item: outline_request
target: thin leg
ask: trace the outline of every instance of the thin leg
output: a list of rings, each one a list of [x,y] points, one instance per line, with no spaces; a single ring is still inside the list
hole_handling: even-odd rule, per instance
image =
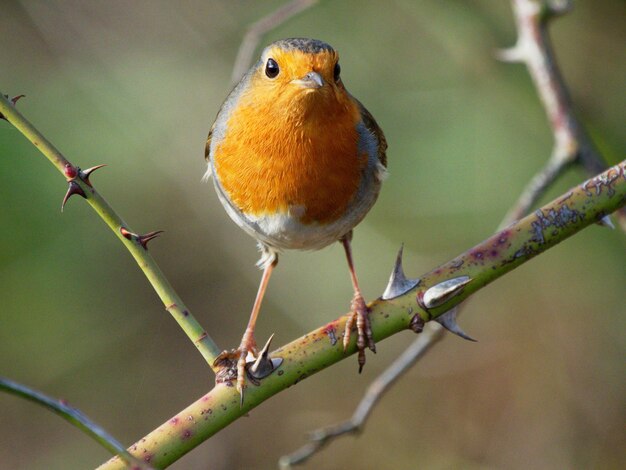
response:
[[[360,374],[366,361],[365,356],[365,351],[366,343],[371,351],[376,352],[375,344],[369,318],[369,310],[362,295],[354,267],[350,242],[352,235],[351,231],[341,239],[345,251],[352,283],[353,284],[354,294],[351,304],[351,314],[346,323],[343,340],[343,346],[345,351],[349,343],[352,328],[355,322],[357,327],[357,340],[359,371]]]
[[[239,351],[239,358],[237,364],[237,380],[236,387],[241,397],[243,403],[243,393],[245,385],[246,374],[245,369],[248,351],[256,355],[257,351],[256,342],[254,338],[254,330],[264,295],[274,267],[277,265],[278,259],[276,258],[273,262],[267,265],[264,270],[257,294],[248,323],[240,344]]]

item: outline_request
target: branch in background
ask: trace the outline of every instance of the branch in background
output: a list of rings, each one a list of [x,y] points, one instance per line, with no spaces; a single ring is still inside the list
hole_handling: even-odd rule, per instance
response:
[[[152,468],[144,462],[133,456],[126,450],[124,446],[102,428],[87,417],[79,410],[69,405],[63,400],[57,400],[52,398],[32,389],[3,377],[0,377],[0,390],[28,400],[38,404],[54,412],[84,432],[97,442],[113,454],[115,454],[127,464],[129,469],[134,470],[147,470]]]
[[[310,433],[309,442],[291,454],[280,457],[279,464],[280,469],[288,469],[295,465],[303,463],[310,457],[336,438],[343,435],[355,434],[361,431],[375,406],[389,388],[437,343],[443,338],[445,329],[434,321],[425,326],[423,331],[399,357],[380,375],[370,384],[364,396],[350,419],[337,424],[318,429]]]
[[[252,24],[248,29],[242,41],[236,58],[231,77],[231,85],[237,84],[252,63],[254,53],[263,35],[287,21],[291,18],[316,4],[320,0],[293,0],[290,2],[286,3],[273,12]]]
[[[543,169],[532,178],[505,219],[505,224],[518,219],[528,212],[542,195],[550,184],[572,164],[580,164],[590,177],[605,169],[606,165],[576,117],[572,107],[568,89],[560,72],[553,50],[548,29],[551,20],[570,11],[572,7],[572,0],[512,0],[518,37],[515,47],[497,52],[497,57],[504,62],[517,62],[525,64],[536,88],[548,118],[554,138],[554,146],[550,157]],[[619,210],[618,219],[621,227],[626,232],[626,212]]]
[[[626,204],[626,160],[602,174],[575,187],[554,201],[513,224],[457,257],[420,278],[418,284],[397,297],[376,300],[369,305],[374,338],[377,342],[406,329],[417,331],[428,321],[444,318],[454,307],[481,288],[513,269]],[[345,353],[335,333],[344,330],[347,314],[270,353],[272,359],[282,359],[281,365],[269,375],[260,380],[260,386],[250,385],[246,391],[246,401],[241,407],[239,393],[226,383],[218,384],[208,393],[146,436],[129,449],[132,454],[145,459],[158,468],[169,465],[210,437],[272,396],[318,372],[356,353],[356,337],[351,341]],[[122,469],[125,464],[115,457],[99,468],[104,469]],[[443,289],[439,287],[451,283],[460,289]]]
[[[589,174],[599,173],[605,166],[602,158],[596,151],[574,116],[566,85],[559,71],[553,51],[547,29],[549,20],[566,13],[571,9],[571,0],[552,0],[542,4],[529,0],[512,0],[518,33],[518,44],[511,49],[499,52],[498,57],[505,61],[526,63],[549,119],[555,142],[552,154],[544,168],[531,179],[513,207],[509,211],[499,226],[500,229],[523,217],[570,164],[576,162],[582,164]],[[440,328],[435,331],[429,331],[427,336],[418,337],[371,385],[351,418],[338,424],[318,429],[310,433],[309,442],[291,454],[283,456],[278,463],[284,469],[303,463],[337,437],[359,432],[382,395],[436,343],[442,338],[444,331]],[[616,212],[620,224],[626,232],[626,211],[622,208]]]
[[[156,232],[140,235],[130,231],[129,227],[98,192],[94,188],[89,178],[91,173],[100,166],[94,167],[83,171],[69,162],[16,108],[13,100],[0,93],[0,116],[14,126],[46,156],[50,161],[65,177],[69,185],[62,207],[72,195],[77,194],[85,199],[128,249],[164,304],[168,312],[172,315],[214,371],[213,361],[221,351],[203,328],[191,314],[147,250],[147,242],[156,236]]]

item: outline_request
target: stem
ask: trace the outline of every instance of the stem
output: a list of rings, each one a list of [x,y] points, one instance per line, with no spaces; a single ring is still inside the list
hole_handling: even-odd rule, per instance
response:
[[[101,445],[113,454],[116,454],[125,464],[129,464],[133,470],[149,468],[144,462],[131,455],[124,447],[124,446],[102,428],[87,417],[79,410],[69,405],[63,400],[57,400],[37,391],[3,377],[0,377],[0,390],[31,401],[40,405],[54,412],[70,423],[84,432]]]
[[[557,178],[572,164],[577,164],[584,168],[588,176],[592,176],[606,169],[606,163],[581,125],[574,111],[567,86],[560,71],[553,49],[548,27],[551,20],[567,12],[571,7],[571,2],[567,0],[558,2],[543,0],[512,0],[513,11],[515,18],[518,37],[516,45],[509,49],[499,51],[498,56],[502,61],[523,63],[527,68],[544,109],[554,138],[554,143],[551,156],[545,165],[532,179],[507,215],[507,219],[514,220],[526,214],[542,195],[551,182]],[[622,209],[617,216],[622,229],[626,232],[626,215]]]
[[[154,259],[147,250],[136,238],[128,239],[119,231],[123,227],[129,230],[129,227],[107,202],[85,179],[80,177],[80,170],[74,167],[53,144],[49,141],[26,119],[4,95],[0,92],[0,114],[17,129],[42,152],[59,171],[65,176],[67,180],[79,185],[86,197],[87,202],[117,236],[134,258],[170,314],[174,317],[185,333],[198,349],[211,368],[215,371],[213,364],[220,350],[207,333],[192,315],[160,269]],[[79,175],[72,177],[66,173],[69,167]]]
[[[370,304],[372,328],[377,342],[408,328],[415,314],[427,321],[438,317],[487,284],[626,204],[626,160],[596,177],[577,186],[559,198],[528,216],[514,223],[456,258],[423,276],[419,285],[400,296],[389,300],[376,300]],[[349,315],[345,315],[274,351],[270,357],[284,359],[276,372],[263,379],[260,386],[249,386],[246,391],[246,400],[242,407],[236,389],[222,383],[132,446],[129,451],[157,468],[166,467],[207,439],[272,396],[356,352],[355,340],[351,341],[345,354],[340,342],[336,341],[335,332],[342,330]],[[468,275],[472,279],[460,293],[433,309],[425,309],[420,301],[429,288],[451,278]],[[101,470],[122,469],[125,464],[118,458],[114,458],[101,466]]]

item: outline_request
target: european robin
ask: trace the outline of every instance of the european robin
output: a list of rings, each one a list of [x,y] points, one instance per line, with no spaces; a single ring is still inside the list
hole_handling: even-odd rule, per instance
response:
[[[353,262],[350,243],[353,229],[365,216],[375,202],[386,173],[386,140],[375,120],[362,104],[348,93],[341,79],[338,53],[328,44],[314,39],[292,38],[276,41],[264,49],[258,62],[252,66],[224,102],[208,135],[205,156],[208,162],[207,176],[212,176],[217,194],[228,214],[240,227],[257,240],[262,255],[258,265],[264,270],[248,324],[238,349],[230,353],[225,352],[216,360],[229,359],[237,361],[237,389],[243,398],[248,354],[258,355],[254,334],[255,325],[268,282],[282,249],[317,250],[339,240],[343,244],[354,290],[349,319],[346,324],[343,341],[344,351],[349,343],[352,327],[356,322],[359,372],[365,364],[365,346],[376,352],[368,315],[369,311],[360,290]]]

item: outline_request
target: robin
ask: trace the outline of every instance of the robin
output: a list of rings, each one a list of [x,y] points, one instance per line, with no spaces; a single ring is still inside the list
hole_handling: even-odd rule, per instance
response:
[[[338,52],[320,40],[301,38],[277,40],[264,49],[259,60],[245,75],[224,102],[208,135],[205,156],[208,163],[207,177],[212,176],[216,192],[228,215],[245,231],[257,240],[261,255],[258,265],[264,271],[247,327],[238,350],[220,355],[217,361],[227,358],[237,361],[237,389],[243,398],[248,354],[258,355],[254,331],[262,300],[279,255],[284,249],[317,250],[339,240],[343,245],[354,290],[349,319],[346,324],[343,340],[344,351],[349,343],[352,328],[356,322],[359,372],[365,363],[365,348],[376,351],[368,315],[369,311],[359,287],[351,251],[352,230],[365,216],[375,202],[386,173],[386,141],[382,131],[366,108],[346,90],[341,78]]]

